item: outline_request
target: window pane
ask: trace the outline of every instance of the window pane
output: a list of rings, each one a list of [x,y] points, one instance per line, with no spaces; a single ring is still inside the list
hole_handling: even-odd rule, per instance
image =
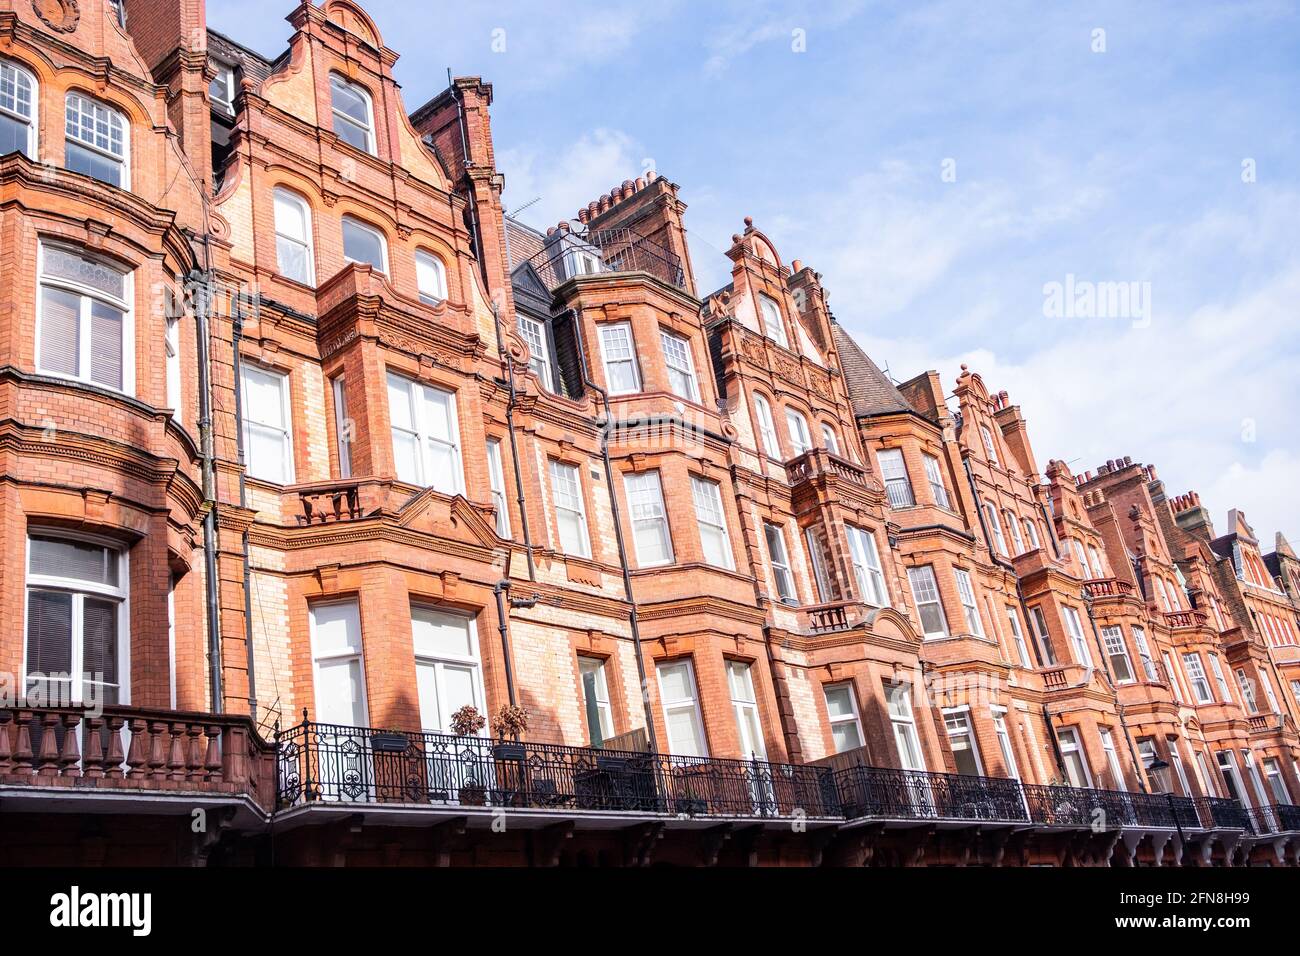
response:
[[[119,310],[96,300],[91,300],[91,355],[90,380],[95,383],[119,390],[123,387],[123,338],[124,314]]]
[[[41,371],[74,376],[79,374],[79,323],[80,297],[67,291],[47,287],[42,289],[41,320],[41,343],[39,365]]]
[[[88,680],[110,684],[118,684],[118,648],[117,633],[118,603],[111,601],[87,597],[83,603],[83,673]]]
[[[342,225],[345,258],[349,261],[358,263],[369,264],[378,271],[384,271],[384,242],[378,231],[347,218],[343,218]]]
[[[27,668],[29,673],[69,675],[72,667],[71,623],[72,609],[72,597],[69,593],[32,590],[28,591],[27,629]]]
[[[89,258],[68,249],[57,246],[43,246],[42,251],[42,275],[70,281],[121,300],[125,297],[125,273],[98,260]]]
[[[117,562],[115,553],[102,546],[72,540],[32,537],[30,541],[30,574],[68,579],[112,586],[117,586]]]
[[[416,656],[465,658],[474,656],[470,630],[470,619],[423,607],[413,606],[411,610],[414,647]]]

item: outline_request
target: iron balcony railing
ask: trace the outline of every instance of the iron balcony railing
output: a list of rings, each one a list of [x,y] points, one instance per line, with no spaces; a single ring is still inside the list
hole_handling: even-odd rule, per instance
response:
[[[836,771],[836,791],[845,816],[851,819],[869,817],[888,819],[944,819],[1019,822],[1029,822],[1027,808],[1018,783],[1014,779],[853,766]]]
[[[1083,826],[1106,829],[1125,827],[1146,827],[1203,829],[1194,799],[1188,797],[1047,785],[1027,784],[1023,786],[1031,818],[1036,822],[1048,826]]]
[[[938,820],[1017,823],[1079,828],[1151,827],[1190,830],[1233,828],[1257,833],[1300,827],[1300,807],[1261,807],[1256,823],[1236,801],[1020,783],[1014,779],[825,763],[794,765],[767,761],[709,758],[334,725],[306,721],[278,735],[276,804],[282,809],[319,802],[351,804],[424,804],[446,807],[503,807],[638,813],[696,817]]]
[[[727,817],[840,817],[832,775],[827,768],[752,760],[718,759],[507,741],[419,732],[389,731],[305,722],[280,735],[278,803],[282,808],[317,801],[360,803],[423,803],[447,806],[520,807]]]
[[[1300,831],[1300,807],[1292,805],[1268,805],[1248,808],[1245,813],[1249,820],[1249,828],[1254,834],[1261,835]]]
[[[566,232],[550,239],[542,250],[531,257],[528,262],[549,290],[553,290],[563,283],[578,276],[611,272],[645,272],[662,281],[680,288],[685,289],[685,274],[681,258],[664,246],[626,227],[589,232],[584,236]]]

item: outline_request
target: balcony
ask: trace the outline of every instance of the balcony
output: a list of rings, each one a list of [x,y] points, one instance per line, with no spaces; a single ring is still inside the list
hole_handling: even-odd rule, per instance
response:
[[[1243,815],[1248,818],[1248,830],[1259,836],[1285,833],[1300,832],[1300,806],[1288,805],[1272,805],[1268,806],[1246,808]]]
[[[863,488],[871,488],[873,483],[864,468],[851,461],[833,454],[823,448],[814,448],[786,463],[787,480],[792,488],[802,483],[826,476],[832,476]]]
[[[667,248],[629,229],[619,228],[592,232],[583,237],[565,231],[552,234],[543,250],[526,261],[548,289],[552,291],[565,282],[580,276],[604,273],[620,273],[643,272],[680,289],[686,289],[684,269],[680,258]]]
[[[217,797],[245,796],[268,808],[273,797],[274,748],[261,740],[248,717],[188,713],[113,706],[95,717],[78,708],[19,708],[0,711],[0,786],[19,788],[58,788],[71,795],[94,797],[145,791],[156,797],[174,793],[192,803],[195,794]]]
[[[1203,829],[1213,828],[1204,826],[1194,799],[1186,797],[1061,786],[1028,784],[1023,786],[1030,815],[1035,822],[1047,826],[1092,827],[1116,829],[1125,827]]]
[[[1094,600],[1109,598],[1122,598],[1132,596],[1135,589],[1131,583],[1115,578],[1106,578],[1085,581],[1083,587],[1087,597]]]
[[[849,819],[872,818],[899,820],[943,820],[1029,823],[1029,818],[1019,783],[1013,779],[852,766],[837,771],[835,775],[836,792],[845,817]]]
[[[840,818],[831,771],[810,765],[797,766],[758,760],[733,760],[507,741],[419,732],[386,731],[305,722],[280,735],[277,806],[285,809],[320,802],[355,804],[421,804],[452,808],[513,808],[730,818]]]
[[[1172,612],[1164,612],[1163,616],[1167,627],[1171,629],[1186,628],[1200,628],[1205,626],[1208,620],[1208,616],[1205,612],[1194,610],[1183,610]]]

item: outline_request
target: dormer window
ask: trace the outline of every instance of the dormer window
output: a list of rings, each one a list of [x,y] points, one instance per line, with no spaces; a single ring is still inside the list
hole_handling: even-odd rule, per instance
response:
[[[36,158],[36,105],[38,101],[36,82],[29,72],[11,63],[0,61],[0,155],[18,151],[31,158]]]
[[[369,93],[356,84],[350,82],[337,74],[331,74],[330,78],[333,130],[338,137],[352,146],[372,155],[376,153],[372,103]]]
[[[980,428],[984,447],[988,458],[991,464],[996,465],[1000,464],[996,451],[993,436],[990,429],[986,425],[981,425]]]
[[[760,294],[759,301],[764,334],[783,347],[788,347],[788,341],[779,305],[775,300],[768,296]]]
[[[566,273],[569,277],[594,274],[600,273],[604,269],[600,258],[592,251],[579,249],[568,252],[565,257],[566,265]]]
[[[221,107],[225,112],[233,112],[233,100],[235,93],[234,68],[230,65],[218,62],[213,64],[216,74],[210,83],[209,89],[210,99],[213,105]]]
[[[114,109],[77,93],[69,93],[66,102],[66,146],[65,165],[69,170],[87,175],[119,188],[129,188],[126,159],[127,151],[127,124],[123,115]]]
[[[529,367],[537,376],[540,383],[549,391],[553,391],[547,333],[544,323],[529,316],[517,314],[517,325],[521,336],[529,346],[530,358]]]

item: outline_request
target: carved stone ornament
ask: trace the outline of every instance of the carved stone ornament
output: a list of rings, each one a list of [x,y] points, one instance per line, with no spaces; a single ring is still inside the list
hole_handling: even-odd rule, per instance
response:
[[[50,28],[61,33],[70,33],[76,30],[80,19],[80,12],[77,0],[32,0],[33,9],[37,16]]]

